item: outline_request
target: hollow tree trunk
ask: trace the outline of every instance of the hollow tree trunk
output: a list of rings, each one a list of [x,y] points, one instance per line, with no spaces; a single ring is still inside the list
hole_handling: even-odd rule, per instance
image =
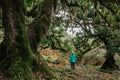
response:
[[[31,65],[33,57],[33,54],[29,44],[29,42],[27,38],[27,34],[25,28],[25,8],[23,0],[3,0],[1,1],[2,7],[2,20],[4,28],[4,39],[1,45],[0,50],[0,70],[7,72],[8,75],[15,80],[33,80],[34,78],[33,73],[32,75]]]

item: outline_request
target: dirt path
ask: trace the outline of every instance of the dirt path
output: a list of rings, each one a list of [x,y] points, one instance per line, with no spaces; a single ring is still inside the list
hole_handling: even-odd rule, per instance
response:
[[[120,70],[115,71],[108,73],[103,72],[99,71],[99,67],[95,66],[87,66],[79,64],[80,65],[77,65],[75,70],[71,70],[69,66],[66,66],[62,67],[64,66],[60,67],[56,66],[57,67],[55,71],[56,75],[58,76],[60,80],[120,80]],[[55,69],[55,68],[56,67],[52,68]]]

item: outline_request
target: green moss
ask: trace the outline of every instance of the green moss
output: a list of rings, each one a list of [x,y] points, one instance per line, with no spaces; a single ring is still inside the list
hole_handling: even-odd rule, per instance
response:
[[[34,78],[31,70],[28,64],[23,62],[24,61],[20,58],[18,58],[15,60],[14,61],[10,67],[8,69],[8,73],[10,77],[11,78],[13,79],[11,80],[34,80]]]
[[[51,21],[52,7],[52,2],[54,1],[50,0],[46,0],[42,2],[41,1],[39,8],[38,12],[39,10],[39,14],[36,18],[34,22],[35,25],[33,26],[36,28],[34,28],[37,36],[36,37],[37,45],[39,43],[46,34],[46,33],[49,28],[50,23]],[[49,3],[49,4],[48,5],[48,3]],[[44,6],[43,7],[43,5],[44,5]]]
[[[14,31],[13,30],[14,36],[13,34],[14,38],[12,40],[10,37],[10,41],[3,41],[5,42],[4,49],[5,47],[4,51],[5,49],[5,54],[10,54],[10,55],[12,54],[12,56],[10,56],[10,58],[11,60],[9,62],[10,64],[7,70],[9,75],[12,79],[13,80],[34,80],[34,78],[31,68],[32,70],[31,66],[34,59],[32,50],[31,50],[27,35],[24,21],[24,17],[25,15],[23,10],[20,6],[22,5],[18,5],[18,7],[14,7],[17,5],[15,4],[11,6],[16,8],[11,9],[15,12],[10,12],[15,16],[11,16],[13,17],[13,23],[15,23],[12,27],[9,23],[9,21],[7,26],[13,29]],[[45,0],[43,3],[44,6],[42,6],[41,11],[37,18],[37,22],[35,22],[35,26],[33,27],[35,27],[36,35],[37,35],[35,39],[36,46],[38,45],[41,40],[44,35],[47,31],[49,27],[50,23],[50,19],[52,8],[52,1],[50,0]],[[49,79],[54,78],[56,78],[51,69],[49,69],[48,65],[45,63],[43,63],[39,65],[39,71],[43,72],[43,74],[48,75],[49,75]],[[9,34],[6,30],[6,34],[9,36],[11,35]],[[39,64],[36,61],[37,65]],[[47,3],[46,5],[46,3],[47,1]],[[49,5],[48,5],[48,3],[49,3]],[[49,9],[50,7],[50,11]],[[43,60],[42,62],[44,62]]]
[[[43,76],[42,77],[46,79],[44,80],[49,80],[53,79],[57,80],[57,78],[55,74],[54,74],[52,69],[47,65],[46,61],[44,61],[44,59],[40,54],[39,57],[39,58],[35,60],[34,59],[34,63],[33,67],[34,71],[41,71],[39,72],[43,74]],[[39,54],[40,53],[38,52],[35,54]],[[40,64],[38,64],[39,61]]]
[[[34,78],[31,68],[31,66],[33,58],[33,53],[30,47],[29,41],[28,40],[26,31],[24,23],[21,22],[21,16],[20,18],[19,13],[15,12],[14,11],[15,20],[16,24],[15,29],[16,30],[14,36],[15,36],[15,40],[12,42],[9,41],[7,42],[11,44],[7,47],[10,47],[11,50],[9,50],[9,53],[14,54],[14,56],[11,56],[11,60],[10,64],[11,63],[7,71],[9,75],[12,79],[13,80],[34,80]],[[7,51],[6,53],[8,53]]]

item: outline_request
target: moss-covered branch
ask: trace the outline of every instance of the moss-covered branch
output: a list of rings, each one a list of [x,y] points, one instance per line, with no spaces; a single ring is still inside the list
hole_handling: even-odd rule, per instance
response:
[[[43,0],[43,1],[39,3],[39,8],[37,10],[39,11],[37,12],[38,14],[35,18],[33,22],[29,25],[28,31],[28,35],[30,43],[31,49],[32,47],[33,52],[37,53],[37,49],[39,44],[44,37],[46,37],[46,36],[48,32],[48,31],[51,21],[52,12],[54,8],[55,0]],[[40,56],[40,52],[39,54],[35,54],[39,57],[37,59],[36,57],[36,62],[37,62],[36,66],[33,67],[38,67],[38,71],[42,72],[43,73],[48,76],[48,78],[49,80],[52,79],[56,79],[56,77],[53,72],[50,68],[45,62],[41,55]],[[46,75],[44,78],[48,79],[47,78]],[[40,62],[41,64],[38,63]]]
[[[39,10],[38,8],[39,13],[32,23],[30,25],[28,29],[28,33],[30,44],[34,52],[35,50],[36,52],[37,46],[40,42],[47,34],[51,21],[51,19],[53,8],[53,1],[55,0],[42,0],[44,1],[40,3]]]

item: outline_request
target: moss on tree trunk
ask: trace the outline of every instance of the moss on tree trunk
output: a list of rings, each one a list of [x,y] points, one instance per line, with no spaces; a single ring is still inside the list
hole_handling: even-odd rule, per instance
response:
[[[33,22],[30,28],[29,30],[28,28],[28,34],[27,34],[25,26],[25,8],[23,0],[3,0],[1,1],[2,7],[2,18],[4,29],[5,29],[4,34],[4,39],[0,47],[0,70],[5,71],[12,79],[17,80],[34,80],[35,78],[32,71],[34,67],[37,68],[36,70],[39,70],[40,72],[45,74],[44,78],[49,79],[55,79],[56,77],[52,71],[45,62],[41,55],[37,54],[33,54],[33,52],[36,53],[37,51],[38,44],[40,43],[42,37],[43,39],[47,32],[47,31],[49,28],[52,12],[52,1],[54,0],[44,0],[42,4],[43,6],[40,14]],[[29,36],[29,42],[27,36],[31,34],[30,30],[33,30],[33,34],[35,34],[35,36]],[[34,55],[38,55],[38,58],[33,56]],[[33,64],[37,64],[34,66],[33,65]],[[38,63],[41,62],[41,64]],[[30,40],[30,45],[29,43]],[[33,44],[35,45],[32,45]]]
[[[43,60],[45,59],[41,57],[43,56],[39,54],[41,53],[38,53],[37,49],[39,46],[39,42],[40,44],[41,40],[45,38],[48,32],[50,25],[51,21],[51,17],[53,9],[53,4],[55,0],[44,0],[44,1],[40,3],[39,10],[38,8],[39,12],[37,16],[36,16],[34,20],[30,25],[28,29],[28,37],[30,42],[30,46],[31,46],[33,52],[38,54],[34,54],[38,56],[37,61],[38,64],[40,61],[40,64],[33,67],[38,67],[37,69],[41,72],[45,74],[46,76],[43,77],[47,79],[47,78],[52,79],[56,78],[55,74],[53,72],[47,64],[45,60]]]
[[[6,74],[14,80],[33,80],[34,78],[31,67],[31,65],[33,58],[33,54],[29,44],[25,28],[25,13],[23,3],[21,0],[13,1],[15,0],[4,0],[0,1],[2,2],[2,15],[3,13],[2,17],[3,25],[5,30],[4,33],[4,39],[1,45],[0,50],[0,59],[1,57],[0,64],[0,68],[1,70],[6,72]]]

